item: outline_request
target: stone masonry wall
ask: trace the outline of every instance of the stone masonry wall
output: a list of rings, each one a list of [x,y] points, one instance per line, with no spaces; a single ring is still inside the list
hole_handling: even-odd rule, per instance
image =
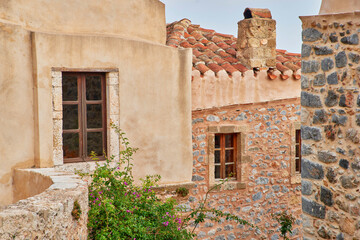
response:
[[[35,193],[34,189],[39,187],[36,181],[31,181],[31,179],[42,178],[51,178],[52,183],[50,187],[43,192],[34,196],[21,200],[16,203],[0,208],[0,240],[42,239],[49,239],[60,240],[64,239],[87,240],[88,191],[87,183],[78,178],[79,176],[66,172],[57,170],[52,168],[42,168],[40,169],[20,169],[16,170],[15,179],[14,179],[15,189],[28,193]],[[79,202],[81,213],[78,219],[74,218],[72,214],[75,201]]]
[[[302,142],[302,202],[304,239],[360,239],[360,201],[359,194],[360,172],[360,99],[359,90],[360,54],[359,41],[360,23],[359,12],[353,13],[301,17],[303,23],[302,68],[302,89],[301,100],[302,110],[301,114],[302,124],[301,130]]]
[[[247,220],[259,227],[258,230],[224,220],[220,223],[208,221],[201,225],[197,232],[199,239],[280,239],[279,226],[271,217],[271,213],[281,212],[283,210],[289,210],[296,219],[291,239],[301,239],[301,190],[299,174],[293,174],[291,170],[294,159],[294,136],[296,121],[300,127],[300,98],[289,99],[269,102],[227,106],[228,107],[214,108],[205,110],[193,111],[193,175],[192,179],[195,183],[195,187],[190,191],[191,195],[188,202],[183,205],[196,204],[203,198],[215,179],[209,179],[209,171],[211,152],[209,155],[209,129],[215,126],[235,126],[241,131],[242,139],[241,145],[245,148],[242,153],[240,166],[241,170],[241,178],[234,182],[227,183],[222,190],[213,192],[209,196],[209,206],[235,214],[242,218]]]

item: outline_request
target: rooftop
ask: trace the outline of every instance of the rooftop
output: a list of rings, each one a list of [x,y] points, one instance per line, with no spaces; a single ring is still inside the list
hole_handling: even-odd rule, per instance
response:
[[[237,46],[237,38],[232,35],[223,34],[215,32],[214,30],[201,28],[200,25],[192,24],[189,19],[184,19],[167,25],[167,45],[176,48],[193,48],[193,70],[197,70],[203,75],[208,71],[212,71],[216,74],[223,70],[230,76],[237,72],[243,73],[247,71],[253,71],[254,69],[247,68],[236,58]],[[268,78],[273,79],[277,77],[272,73],[276,70],[280,71],[280,75],[283,80],[285,80],[292,76],[296,80],[300,79],[301,59],[301,54],[293,53],[289,53],[285,50],[277,49],[276,65],[276,69],[268,69]],[[261,70],[263,69],[255,69],[255,71]]]

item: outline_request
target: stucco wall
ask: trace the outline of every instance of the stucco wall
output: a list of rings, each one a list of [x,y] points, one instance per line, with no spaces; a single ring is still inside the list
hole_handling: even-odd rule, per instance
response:
[[[21,168],[32,167],[34,164],[34,125],[33,102],[33,84],[31,58],[31,54],[30,33],[17,26],[0,23],[0,50],[3,54],[0,54],[0,111],[1,113],[0,122],[0,204],[12,202],[12,170],[15,168]]]
[[[304,152],[302,159],[302,198],[304,239],[360,239],[360,221],[359,182],[360,161],[359,140],[360,118],[359,73],[360,69],[359,40],[359,27],[360,22],[359,13],[354,13],[300,17],[303,23],[302,72],[302,92],[301,97],[302,111],[301,115],[302,121],[302,148]]]
[[[262,70],[255,73],[253,70],[249,70],[241,74],[240,72],[236,72],[229,76],[224,70],[220,71],[215,75],[213,71],[208,71],[202,76],[198,70],[192,70],[192,109],[195,110],[215,107],[219,107],[237,104],[271,101],[292,98],[296,98],[300,96],[300,81],[294,78],[293,74],[301,74],[300,68],[299,70],[295,72],[288,70],[285,75],[290,76],[287,80],[282,80],[280,76],[280,71],[276,70],[272,73],[277,77],[271,81],[268,77],[266,70]]]
[[[120,35],[124,37],[141,39],[164,44],[166,40],[166,36],[165,5],[158,0],[104,0],[100,1],[94,0],[54,0],[50,1],[46,0],[15,0],[7,1],[0,1],[0,19],[23,26],[23,27],[32,31],[59,32],[69,33],[94,34]]]
[[[352,12],[356,10],[360,10],[360,1],[356,0],[341,0],[343,1],[335,0],[322,0],[321,8],[320,9],[319,14],[326,14],[339,13]]]
[[[78,68],[117,68],[119,72],[120,127],[126,132],[132,145],[140,150],[135,154],[134,171],[135,178],[147,174],[161,174],[163,182],[172,183],[190,181],[191,175],[191,151],[190,118],[191,114],[190,107],[191,100],[190,91],[191,51],[173,49],[169,47],[153,44],[116,38],[92,36],[75,36],[35,33],[33,39],[34,49],[36,58],[39,123],[38,121],[40,153],[39,154],[40,166],[52,166],[52,151],[50,143],[52,139],[51,67]],[[178,171],[180,165],[183,170],[182,174],[172,174]]]
[[[0,70],[1,129],[0,140],[0,205],[12,203],[12,173],[15,168],[44,167],[53,167],[53,159],[52,68],[67,68],[86,69],[91,72],[95,69],[115,69],[118,73],[119,91],[108,95],[119,95],[120,126],[127,134],[133,147],[141,148],[135,156],[135,177],[142,177],[146,174],[162,174],[163,183],[189,182],[191,178],[191,98],[191,50],[178,50],[157,43],[165,42],[165,20],[160,22],[158,14],[164,17],[164,5],[158,1],[145,1],[134,1],[102,2],[104,9],[98,14],[105,19],[92,18],[89,21],[77,7],[80,1],[76,1],[70,6],[68,1],[56,1],[50,6],[42,1],[15,1],[0,2],[0,19],[0,37],[1,63]],[[84,3],[88,8],[96,6],[95,1]],[[67,33],[66,34],[42,33],[46,31]],[[164,33],[164,41],[159,38],[159,31]],[[60,14],[64,8],[73,13]],[[184,171],[180,174],[172,174],[180,168]],[[78,17],[72,18],[67,15],[76,13]],[[45,16],[35,11],[46,11]],[[132,39],[123,37],[131,34]],[[125,15],[124,9],[130,9]],[[114,28],[108,31],[105,27]],[[131,18],[126,18],[128,13]],[[36,31],[41,28],[41,33]]]

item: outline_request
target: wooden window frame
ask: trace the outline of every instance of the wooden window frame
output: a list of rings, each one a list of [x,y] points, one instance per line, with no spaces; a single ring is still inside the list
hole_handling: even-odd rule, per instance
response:
[[[295,173],[301,173],[301,129],[296,129],[295,132]]]
[[[214,162],[214,171],[216,171],[216,166],[220,166],[220,178],[216,178],[215,172],[214,173],[215,179],[216,180],[218,180],[228,178],[226,175],[226,165],[234,165],[234,169],[233,176],[229,177],[229,179],[236,179],[237,173],[237,158],[238,154],[237,147],[237,137],[238,133],[219,133],[214,136],[215,138],[220,136],[220,148],[216,148],[215,143],[217,141],[214,141],[214,153],[215,155],[216,151],[220,151],[220,163],[218,163]],[[228,163],[226,163],[226,150],[232,150],[233,152],[233,161]],[[227,135],[231,135],[232,139],[233,142],[232,147],[226,147],[225,144],[225,139]],[[214,158],[215,160],[215,156],[214,154]]]
[[[102,140],[103,151],[107,152],[107,134],[106,101],[106,82],[104,73],[86,72],[62,72],[62,80],[64,76],[77,76],[77,83],[78,97],[77,101],[62,101],[62,105],[78,105],[78,121],[79,125],[78,129],[63,129],[62,133],[79,133],[79,153],[80,157],[74,158],[63,158],[64,163],[70,163],[91,161],[92,160],[87,154],[87,132],[102,132],[103,135]],[[88,104],[102,104],[102,128],[93,128],[89,129],[85,127],[87,124],[87,115],[86,108]],[[87,76],[100,76],[101,80],[101,88],[102,100],[86,100],[86,82],[85,80]],[[98,156],[98,160],[105,160],[105,156],[103,154],[102,156]]]

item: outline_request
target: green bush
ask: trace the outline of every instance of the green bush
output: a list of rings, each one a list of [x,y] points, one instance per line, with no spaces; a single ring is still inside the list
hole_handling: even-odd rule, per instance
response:
[[[130,147],[127,139],[118,127],[111,125],[115,129],[125,150],[121,151],[119,161],[114,161],[114,157],[107,158],[100,166],[98,163],[94,172],[89,174],[83,174],[91,177],[92,180],[89,186],[89,202],[90,208],[88,214],[88,221],[89,239],[113,239],[146,240],[151,239],[164,240],[191,239],[195,236],[194,231],[200,222],[205,221],[207,211],[216,214],[210,220],[220,221],[219,217],[235,220],[243,224],[248,224],[248,223],[230,214],[224,214],[220,211],[213,209],[206,209],[205,204],[207,197],[194,209],[185,217],[182,217],[183,213],[176,206],[175,200],[170,199],[164,202],[160,200],[152,189],[160,179],[159,175],[149,176],[141,180],[141,185],[135,185],[132,173],[132,156],[137,149]],[[190,231],[189,226],[194,228]],[[95,155],[93,160],[97,160]]]

